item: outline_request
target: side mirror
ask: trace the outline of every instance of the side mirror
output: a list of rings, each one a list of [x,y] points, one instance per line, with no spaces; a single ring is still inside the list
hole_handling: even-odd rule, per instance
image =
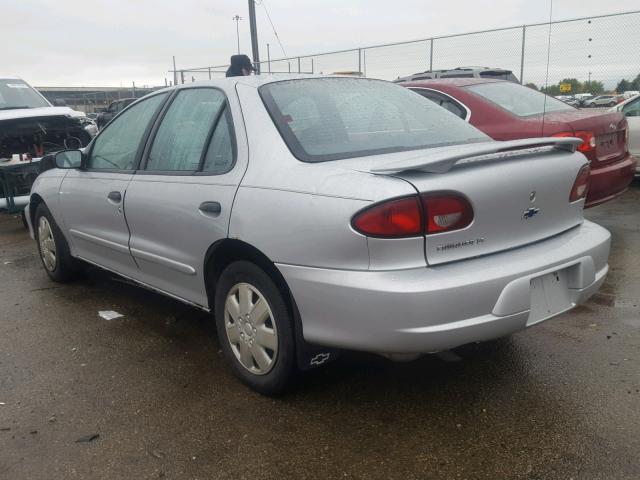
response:
[[[59,107],[63,107],[67,106],[66,100],[58,98],[57,98],[53,100],[53,105]]]
[[[80,150],[66,150],[55,153],[55,166],[60,169],[77,169],[82,166],[83,154]]]

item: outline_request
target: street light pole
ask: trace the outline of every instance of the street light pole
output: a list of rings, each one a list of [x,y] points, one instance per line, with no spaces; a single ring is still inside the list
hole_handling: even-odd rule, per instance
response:
[[[240,54],[240,50],[239,31],[239,21],[243,19],[239,15],[235,15],[232,19],[236,21],[237,41],[237,48],[238,54]]]
[[[249,14],[252,49],[253,60],[256,71],[256,74],[260,74],[260,66],[259,51],[257,31],[256,17],[255,8],[255,4],[254,0],[249,0]]]

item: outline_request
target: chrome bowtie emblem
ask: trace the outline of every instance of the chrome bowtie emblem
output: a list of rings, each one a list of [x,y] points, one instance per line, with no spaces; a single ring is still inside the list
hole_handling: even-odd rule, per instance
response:
[[[535,207],[533,207],[526,209],[523,213],[523,214],[522,218],[526,220],[530,219],[537,215],[540,211],[540,209]]]
[[[310,364],[310,365],[314,366],[318,366],[323,364],[327,362],[330,358],[330,353],[319,353],[311,359]]]

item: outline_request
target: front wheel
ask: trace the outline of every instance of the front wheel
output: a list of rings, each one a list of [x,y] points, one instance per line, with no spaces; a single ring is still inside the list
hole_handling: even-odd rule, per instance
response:
[[[66,282],[70,280],[75,276],[76,272],[74,261],[70,254],[67,242],[46,205],[42,202],[36,209],[34,226],[39,255],[43,266],[46,272],[51,279],[57,282]]]
[[[295,347],[292,317],[282,292],[266,272],[253,263],[242,261],[238,261],[229,265],[220,276],[215,294],[215,318],[219,341],[225,357],[232,367],[235,374],[246,384],[254,390],[264,395],[276,395],[282,393],[288,385],[295,372]]]

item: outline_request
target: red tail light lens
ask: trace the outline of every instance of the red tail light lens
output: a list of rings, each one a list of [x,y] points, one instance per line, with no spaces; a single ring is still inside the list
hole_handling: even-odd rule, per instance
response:
[[[372,237],[391,238],[399,238],[440,233],[466,228],[472,221],[474,216],[472,207],[467,199],[455,193],[443,192],[397,199],[375,205],[356,214],[352,220],[352,225],[355,230],[364,235]]]
[[[590,152],[595,150],[596,144],[595,134],[590,131],[577,131],[573,132],[562,132],[551,135],[554,137],[573,137],[580,138],[584,142],[578,146],[577,150],[583,153]]]
[[[416,196],[393,200],[373,206],[359,213],[353,218],[352,223],[354,229],[366,236],[397,238],[415,236],[422,234],[422,212],[418,199]]]
[[[569,201],[574,202],[585,198],[587,195],[589,187],[590,175],[590,169],[588,165],[582,167],[577,176],[571,191]]]
[[[428,194],[421,197],[425,216],[425,234],[440,233],[465,228],[473,221],[473,210],[468,200],[460,195],[454,194]]]

